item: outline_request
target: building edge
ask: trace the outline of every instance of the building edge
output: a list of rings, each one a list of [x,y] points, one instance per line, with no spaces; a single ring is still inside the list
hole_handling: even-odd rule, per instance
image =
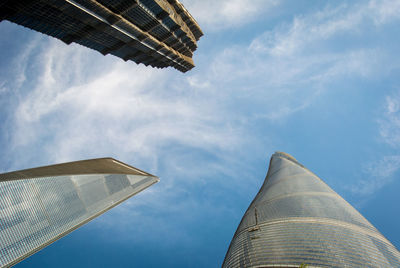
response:
[[[102,158],[99,158],[75,161],[43,166],[4,173],[0,174],[0,182],[4,181],[44,177],[65,176],[83,174],[119,174],[142,175],[158,178],[158,177],[149,173],[124,163],[111,157],[106,157]]]
[[[53,243],[69,234],[75,230],[90,222],[90,221],[94,219],[115,207],[133,196],[145,190],[154,184],[158,182],[159,182],[159,178],[155,176],[156,180],[144,188],[138,191],[115,203],[111,206],[110,207],[98,212],[84,221],[75,226],[61,234],[55,237],[49,241],[39,246],[32,251],[7,264],[5,267],[10,267],[17,264],[18,263],[31,256],[50,245]]]

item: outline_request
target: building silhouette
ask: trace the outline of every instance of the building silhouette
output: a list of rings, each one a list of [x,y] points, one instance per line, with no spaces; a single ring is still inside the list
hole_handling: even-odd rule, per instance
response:
[[[370,223],[355,209],[320,179],[288,154],[277,152],[272,157],[266,178],[261,188],[245,213],[232,240],[224,260],[222,267],[300,267],[303,263],[307,267],[400,267],[400,252]]]
[[[171,66],[182,72],[186,72],[194,67],[192,56],[197,47],[197,42],[203,34],[196,21],[178,0],[50,0],[46,1],[34,0],[6,0],[0,2],[0,21],[7,20],[57,38],[68,44],[74,42],[98,51],[105,55],[112,54],[125,60],[129,60],[159,68]]]
[[[0,267],[13,265],[36,252],[127,199],[155,183],[159,181],[157,177],[111,158],[101,158],[67,163],[0,174]]]

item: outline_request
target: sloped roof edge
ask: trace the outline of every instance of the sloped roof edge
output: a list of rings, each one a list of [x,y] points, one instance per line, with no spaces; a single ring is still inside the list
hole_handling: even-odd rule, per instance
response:
[[[0,174],[0,181],[4,181],[24,179],[43,177],[48,177],[72,175],[85,174],[120,174],[139,175],[156,177],[156,176],[131,166],[113,158],[109,157],[101,158],[75,161],[57,164],[33,168],[21,170]]]

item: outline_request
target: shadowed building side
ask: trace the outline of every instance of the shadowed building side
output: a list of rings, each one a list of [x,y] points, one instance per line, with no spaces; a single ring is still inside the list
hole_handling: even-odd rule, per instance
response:
[[[203,34],[198,24],[178,0],[51,0],[47,1],[33,0],[7,0],[0,3],[0,20],[8,20],[59,39],[68,44],[74,42],[98,51],[105,55],[112,54],[125,60],[129,60],[159,68],[171,66],[185,73],[194,67],[192,56],[197,47],[197,42]]]
[[[98,216],[160,180],[157,177],[111,158],[96,159],[79,161],[55,165],[0,174],[0,266],[10,266],[15,264]]]
[[[306,263],[308,267],[400,267],[400,253],[382,234],[355,209],[320,179],[289,155],[284,153],[275,153],[272,157],[266,178],[260,190],[245,213],[232,240],[224,260],[222,267],[297,267]]]

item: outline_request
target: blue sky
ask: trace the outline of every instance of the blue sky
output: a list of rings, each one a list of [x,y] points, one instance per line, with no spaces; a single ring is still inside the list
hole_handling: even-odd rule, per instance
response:
[[[67,46],[60,41],[5,21],[0,24],[0,149],[0,172],[81,159],[110,156],[159,176],[160,182],[121,205],[20,263],[17,267],[91,267],[157,267],[219,267],[242,215],[262,184],[268,167],[269,158],[274,151],[283,151],[291,154],[320,177],[354,206],[396,246],[400,248],[399,216],[400,158],[400,0],[375,1],[199,0],[181,0],[200,24],[205,34],[199,42],[194,58],[196,67],[185,75],[171,68],[160,70],[107,56],[75,44]]]

